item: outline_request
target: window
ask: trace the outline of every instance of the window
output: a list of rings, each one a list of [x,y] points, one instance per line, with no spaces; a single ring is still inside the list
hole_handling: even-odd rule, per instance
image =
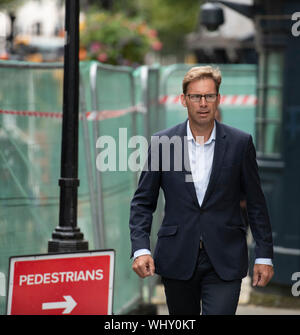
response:
[[[257,154],[269,158],[281,158],[281,137],[282,115],[282,93],[283,84],[282,86],[283,75],[282,71],[283,67],[283,55],[281,51],[264,51],[260,56],[260,61],[258,77],[258,99],[256,123]]]

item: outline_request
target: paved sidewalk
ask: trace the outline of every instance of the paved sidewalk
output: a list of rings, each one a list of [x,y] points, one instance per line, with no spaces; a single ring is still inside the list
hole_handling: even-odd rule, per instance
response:
[[[239,305],[237,311],[236,315],[300,315],[300,309],[288,309],[271,307],[267,307],[252,305]]]
[[[279,308],[275,307],[267,307],[254,305],[249,303],[249,298],[251,287],[251,282],[249,276],[243,279],[241,290],[241,293],[239,303],[237,310],[236,315],[300,315],[300,309]],[[158,315],[169,315],[168,310],[166,304],[163,286],[159,284],[156,289],[156,296],[153,300],[153,303],[157,304],[158,308]]]
[[[239,305],[237,309],[237,311],[236,315],[300,315],[300,309],[296,310],[292,309],[287,309],[270,307],[266,307],[251,305]],[[168,311],[167,306],[163,304],[158,306],[158,315],[168,315]]]

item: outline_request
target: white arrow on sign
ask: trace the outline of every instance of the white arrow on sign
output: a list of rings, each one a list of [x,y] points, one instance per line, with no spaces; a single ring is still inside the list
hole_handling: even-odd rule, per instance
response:
[[[56,302],[50,302],[44,303],[42,304],[42,308],[43,310],[56,309],[63,309],[65,310],[61,313],[64,314],[70,314],[77,304],[75,300],[70,296],[63,296],[65,300],[66,301]]]

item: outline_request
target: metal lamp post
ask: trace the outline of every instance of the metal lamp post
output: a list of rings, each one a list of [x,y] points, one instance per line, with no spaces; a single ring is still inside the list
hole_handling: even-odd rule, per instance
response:
[[[79,106],[79,6],[79,0],[66,0],[65,11],[65,23],[66,37],[64,53],[64,75],[63,98],[62,144],[61,155],[61,178],[59,179],[60,193],[59,227],[58,225],[52,234],[52,238],[48,243],[48,252],[70,252],[82,250],[88,250],[88,242],[84,240],[83,234],[77,226],[77,189],[79,185],[78,172],[78,140]]]

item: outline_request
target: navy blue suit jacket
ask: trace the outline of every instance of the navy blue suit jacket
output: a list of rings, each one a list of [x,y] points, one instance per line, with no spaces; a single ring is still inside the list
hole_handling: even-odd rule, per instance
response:
[[[195,269],[199,248],[200,237],[203,240],[206,250],[215,270],[222,279],[229,280],[239,279],[247,276],[248,264],[248,255],[246,239],[247,228],[241,219],[240,201],[242,192],[246,194],[248,219],[253,237],[256,243],[255,252],[257,258],[273,258],[273,247],[271,227],[265,200],[261,187],[256,159],[256,154],[251,135],[216,121],[216,138],[214,155],[210,180],[201,207],[199,206],[195,189],[193,182],[186,182],[186,175],[191,173],[183,163],[183,171],[177,171],[172,164],[176,151],[171,149],[170,154],[171,162],[170,171],[163,171],[160,164],[158,171],[142,171],[138,186],[131,203],[130,222],[130,228],[132,248],[132,255],[136,250],[145,248],[150,250],[150,236],[152,220],[152,215],[156,208],[160,187],[163,191],[165,200],[164,218],[159,231],[154,256],[156,273],[168,278],[185,280],[191,277]],[[170,138],[178,135],[186,145],[186,134],[187,121],[168,129],[158,132],[156,136],[166,136]],[[151,161],[151,151],[149,148],[148,157],[149,166]],[[162,158],[160,145],[159,157]]]

